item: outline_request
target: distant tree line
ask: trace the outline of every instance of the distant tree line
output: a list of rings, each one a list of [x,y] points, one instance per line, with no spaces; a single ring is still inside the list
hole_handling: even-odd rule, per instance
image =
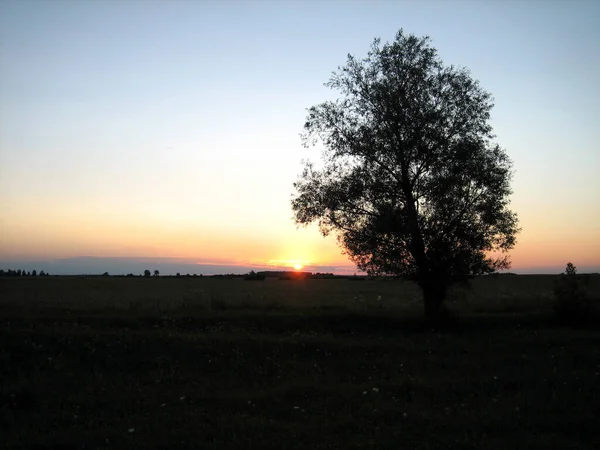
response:
[[[0,268],[0,277],[27,277],[34,276],[32,277],[39,276],[49,276],[50,274],[43,271],[43,270],[38,273],[35,269],[31,271],[22,270],[20,269],[16,270],[12,269],[5,270]]]
[[[151,276],[157,277],[161,276],[159,270],[155,270],[152,272],[147,269],[142,274],[138,275],[131,273],[120,275],[110,275],[109,272],[105,272],[101,275],[104,277],[153,277]],[[203,277],[203,274],[187,274],[183,275],[180,273],[178,271],[175,277]],[[172,276],[174,275],[169,275]]]

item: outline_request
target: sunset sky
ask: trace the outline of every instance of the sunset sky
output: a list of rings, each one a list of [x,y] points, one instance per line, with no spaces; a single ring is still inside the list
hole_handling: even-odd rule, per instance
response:
[[[316,228],[296,229],[289,204],[302,159],[319,160],[319,148],[304,149],[299,138],[308,108],[336,95],[322,85],[349,54],[364,57],[375,36],[389,42],[400,28],[420,36],[429,35],[445,64],[465,66],[495,98],[492,122],[498,141],[513,159],[515,170],[513,204],[523,228],[511,257],[514,272],[560,272],[570,260],[582,271],[600,271],[600,2],[596,1],[256,1],[150,1],[138,0],[0,1],[0,261],[53,260],[83,256],[179,258],[201,264],[252,267],[304,265],[307,270],[355,271],[332,237],[323,238]]]

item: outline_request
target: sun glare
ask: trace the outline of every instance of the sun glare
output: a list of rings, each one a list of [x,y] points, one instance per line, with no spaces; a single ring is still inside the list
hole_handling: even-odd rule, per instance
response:
[[[303,270],[306,266],[312,263],[307,259],[303,259],[295,258],[293,259],[273,259],[268,261],[267,264],[276,268],[279,270],[288,270],[292,269],[298,271]]]

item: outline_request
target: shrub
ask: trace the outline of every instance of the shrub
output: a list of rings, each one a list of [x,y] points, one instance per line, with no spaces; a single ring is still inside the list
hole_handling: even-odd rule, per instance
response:
[[[555,284],[554,291],[555,298],[554,307],[554,311],[560,322],[571,324],[581,324],[589,321],[592,317],[592,306],[582,285],[582,281],[577,274],[576,268],[573,264],[569,262],[566,267],[565,272],[561,274]]]
[[[263,274],[257,274],[256,272],[252,271],[249,272],[249,273],[244,276],[244,280],[253,281],[261,281],[265,280],[266,276]]]

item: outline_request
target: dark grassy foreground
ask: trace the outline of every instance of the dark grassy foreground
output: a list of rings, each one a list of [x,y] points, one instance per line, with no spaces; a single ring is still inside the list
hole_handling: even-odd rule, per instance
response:
[[[285,449],[289,448],[492,449],[517,448],[600,449],[600,329],[572,329],[554,325],[544,312],[481,314],[466,311],[458,324],[434,332],[413,319],[399,318],[399,312],[379,306],[362,310],[305,309],[250,311],[239,308],[223,311],[200,309],[188,304],[171,309],[95,307],[77,308],[60,306],[60,301],[42,302],[44,292],[76,291],[74,282],[63,278],[40,284],[0,280],[0,371],[0,445],[9,448],[246,448]],[[338,292],[387,292],[389,285],[340,282]],[[289,283],[276,289],[312,291],[311,285]],[[235,289],[264,289],[257,284],[239,282]],[[90,279],[89,288],[95,298],[100,280]],[[30,295],[29,304],[17,301]]]

